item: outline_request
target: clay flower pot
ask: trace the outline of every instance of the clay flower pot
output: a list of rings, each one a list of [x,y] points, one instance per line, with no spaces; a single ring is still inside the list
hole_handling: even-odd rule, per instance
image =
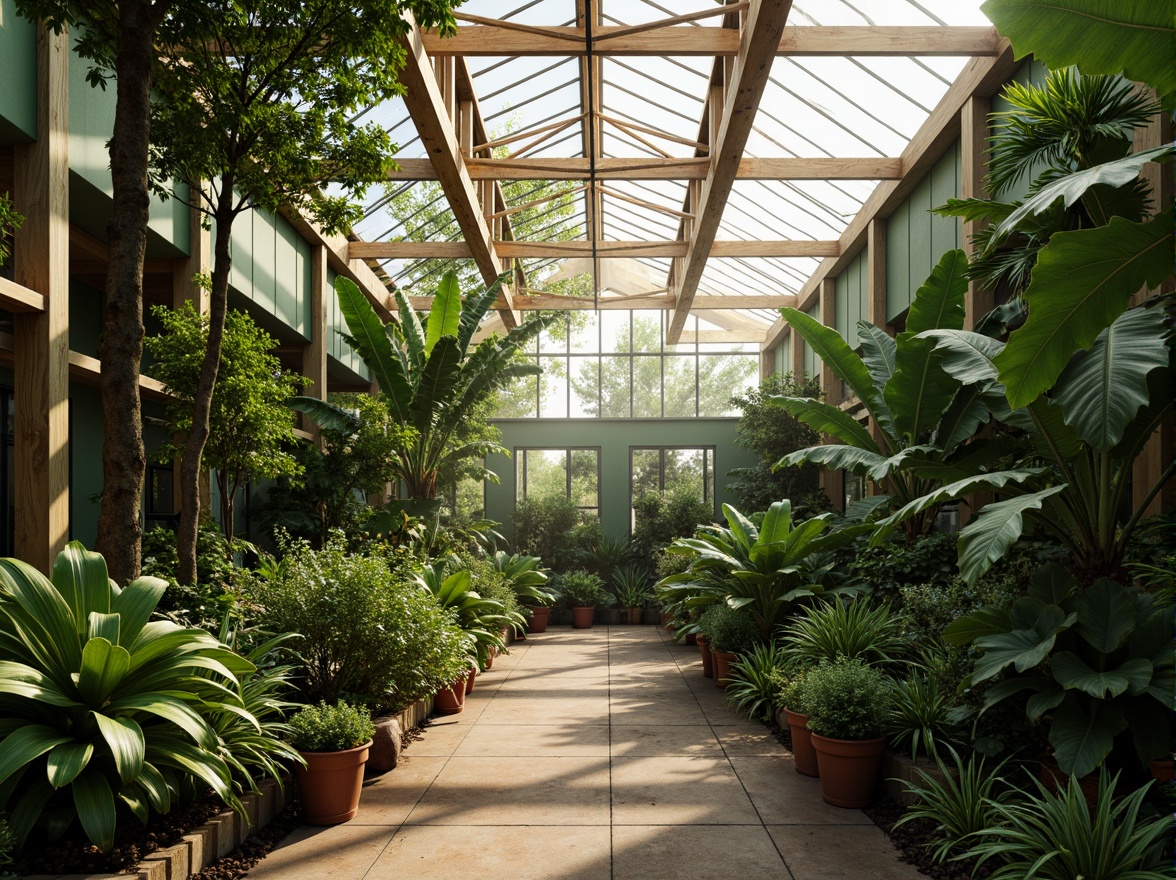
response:
[[[730,664],[737,659],[737,655],[733,653],[727,652],[717,651],[712,648],[711,653],[713,661],[713,678],[715,686],[720,688],[725,689],[729,683],[730,673]]]
[[[307,763],[306,767],[295,766],[295,774],[303,808],[302,821],[307,824],[324,826],[345,823],[357,814],[363,780],[364,766],[367,762],[371,740],[362,745],[348,750],[333,752],[299,752]]]
[[[819,776],[817,756],[812,743],[812,732],[807,728],[808,716],[793,712],[785,708],[779,713],[778,718],[781,727],[787,726],[790,732],[794,759],[794,768],[796,772],[806,776],[815,777]]]
[[[1176,779],[1176,761],[1169,759],[1157,759],[1150,762],[1150,771],[1154,779],[1159,783],[1168,783]]]
[[[639,625],[643,623],[644,610],[640,607],[631,607],[626,609],[626,623],[629,625]]]
[[[531,609],[532,613],[532,617],[528,620],[527,629],[527,634],[540,634],[545,632],[551,613],[551,606],[533,606]]]
[[[695,638],[701,654],[703,669],[703,675],[709,678],[713,678],[713,656],[706,638],[700,634]]]
[[[463,673],[454,683],[438,692],[434,702],[434,712],[439,715],[452,715],[460,713],[463,709],[466,690],[465,676]]]
[[[468,672],[465,683],[464,694],[469,695],[473,691],[477,672],[477,668],[471,668]]]
[[[573,620],[572,627],[575,629],[584,629],[591,628],[595,612],[595,606],[588,606],[584,607],[572,607]]]
[[[685,636],[683,640],[683,644],[687,646],[696,646],[698,642],[697,641],[697,633],[690,633]]]
[[[868,740],[842,740],[825,737],[812,733],[812,744],[816,752],[823,798],[827,803],[844,808],[864,808],[872,802],[886,745],[886,736]]]

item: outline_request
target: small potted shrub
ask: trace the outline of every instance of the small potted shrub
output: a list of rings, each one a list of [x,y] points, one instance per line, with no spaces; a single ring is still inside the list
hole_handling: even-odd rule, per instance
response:
[[[891,699],[891,689],[884,674],[856,659],[841,658],[832,663],[824,663],[808,672],[803,687],[803,698],[822,785],[823,798],[827,803],[846,808],[860,808],[870,805],[887,743],[883,731]]]
[[[703,613],[699,621],[699,632],[706,637],[712,657],[714,682],[718,688],[726,688],[729,677],[730,664],[738,655],[751,649],[758,640],[758,629],[750,616],[721,602],[710,607]]]
[[[792,676],[781,692],[781,699],[783,706],[777,716],[778,725],[790,731],[795,772],[815,778],[819,775],[816,753],[812,744],[811,735],[808,725],[807,705],[804,698],[805,673],[797,673]]]
[[[305,767],[295,766],[295,774],[303,806],[303,821],[312,825],[334,825],[349,821],[357,814],[364,772],[375,727],[367,709],[340,701],[333,706],[323,702],[305,707],[290,718],[291,741],[306,763]]]
[[[616,569],[613,574],[616,598],[621,608],[625,609],[627,625],[642,624],[645,603],[653,597],[648,589],[648,575],[645,569],[637,565],[625,565]]]
[[[614,600],[612,596],[605,591],[603,581],[598,576],[583,570],[574,570],[561,575],[559,587],[562,597],[572,609],[573,619],[573,628],[591,628],[597,605],[611,605]]]

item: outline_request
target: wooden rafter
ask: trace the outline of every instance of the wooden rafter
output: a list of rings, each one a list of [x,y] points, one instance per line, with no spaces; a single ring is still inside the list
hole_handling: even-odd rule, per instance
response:
[[[839,255],[840,245],[835,241],[778,240],[774,241],[715,241],[710,252],[711,258],[796,257],[826,257]],[[397,241],[393,242],[351,242],[349,250],[352,259],[374,260],[395,259],[469,259],[473,253],[465,241],[429,242]],[[510,241],[494,241],[495,249],[501,258],[554,258],[591,256],[592,243],[587,240],[542,242]],[[689,245],[686,241],[609,241],[597,242],[597,255],[602,258],[663,258],[686,257]]]
[[[998,52],[999,38],[992,27],[942,27],[806,26],[785,28],[776,47],[775,54],[795,56],[993,56]],[[455,36],[442,38],[432,33],[424,35],[424,46],[429,55],[494,56],[571,56],[584,54],[585,34],[582,27],[532,27],[480,18],[477,25],[459,27]],[[605,56],[737,56],[739,49],[739,35],[728,28],[663,26],[634,32],[631,27],[605,26],[594,27],[594,51]]]
[[[617,310],[640,309],[669,310],[675,306],[669,294],[661,293],[603,297],[594,303],[594,299],[545,294],[525,295],[516,293],[512,300],[513,306],[517,311],[546,310]],[[772,309],[796,305],[795,295],[780,295],[716,296],[696,296],[694,309],[712,311],[756,309]],[[434,298],[429,296],[409,297],[410,304],[416,311],[429,311]],[[503,304],[501,298],[495,308]]]
[[[693,206],[694,222],[681,225],[682,237],[690,243],[687,255],[672,266],[670,279],[667,283],[677,304],[667,329],[666,342],[675,344],[683,330],[735,179],[763,92],[769,78],[775,54],[791,5],[791,0],[758,0],[752,3],[740,30],[740,49],[725,81],[721,120],[709,119],[714,136],[708,136],[711,167],[696,196],[688,191],[687,202]],[[718,109],[717,100],[711,102],[711,115]],[[720,59],[715,63],[724,65],[724,77],[727,76],[726,62]]]

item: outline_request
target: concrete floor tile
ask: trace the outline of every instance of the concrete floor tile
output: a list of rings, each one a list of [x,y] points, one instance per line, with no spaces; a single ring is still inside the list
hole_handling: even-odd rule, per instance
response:
[[[426,877],[430,880],[466,880],[477,877],[508,877],[512,880],[610,880],[610,828],[602,826],[574,827],[552,827],[536,826],[525,829],[494,827],[466,828],[459,829],[433,826],[408,826],[399,831],[364,880],[402,880],[406,877]]]
[[[769,833],[782,854],[795,880],[832,880],[868,876],[873,880],[919,880],[923,877],[914,866],[900,861],[897,853],[882,831],[871,823],[867,826],[768,826]]]
[[[390,772],[366,781],[362,790],[359,812],[349,824],[395,827],[402,823],[409,815],[450,758],[419,755],[409,755],[405,753],[397,767]]]
[[[621,700],[613,703],[610,712],[611,722],[616,725],[629,726],[648,726],[653,725],[676,726],[701,726],[707,724],[707,719],[697,706],[685,700]]]
[[[844,825],[873,826],[872,820],[862,811],[835,807],[824,802],[821,796],[820,780],[796,773],[791,756],[776,757],[731,757],[730,761],[766,825]]]
[[[525,667],[517,668],[510,673],[508,680],[513,686],[520,682],[527,682],[540,681],[551,683],[598,681],[606,683],[609,679],[609,671],[607,667],[580,667],[565,669],[558,667]]]
[[[486,723],[528,725],[535,724],[548,725],[574,719],[589,724],[609,724],[609,702],[606,696],[561,698],[541,697],[499,697],[489,703],[478,718]]]
[[[722,748],[708,725],[670,725],[658,724],[646,726],[622,726],[614,723],[611,732],[611,754],[615,757],[691,756],[722,757]]]
[[[523,726],[511,723],[500,725],[483,721],[472,728],[454,754],[463,757],[539,757],[558,756],[585,757],[607,757],[609,753],[609,729],[607,725],[587,725],[577,721],[567,721],[561,724]]]
[[[320,880],[325,877],[335,880],[360,880],[376,861],[393,836],[396,827],[374,826],[359,826],[349,823],[328,828],[303,826],[295,830],[258,864],[248,872],[250,877],[265,880]]]
[[[542,758],[507,758],[455,757],[450,759],[407,820],[408,825],[607,825],[609,821],[609,763],[607,758],[546,757]]]
[[[753,727],[740,725],[720,726],[715,728],[716,734],[727,756],[765,756],[780,757],[790,754],[781,742],[761,724],[757,724]]]
[[[758,817],[738,778],[725,759],[709,757],[666,757],[614,758],[612,762],[613,825],[736,825],[761,824]]]
[[[743,878],[747,880],[787,880],[788,874],[772,840],[762,826],[640,826],[614,827],[613,832],[613,880],[681,880],[685,878]]]

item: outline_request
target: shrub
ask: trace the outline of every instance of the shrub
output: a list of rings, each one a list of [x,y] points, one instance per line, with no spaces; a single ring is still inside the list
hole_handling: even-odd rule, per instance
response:
[[[570,607],[585,607],[601,605],[612,605],[615,601],[611,594],[605,591],[603,581],[596,575],[583,570],[574,570],[559,576],[558,585],[562,600]]]
[[[721,602],[707,608],[700,617],[698,625],[699,631],[706,639],[712,650],[729,653],[741,654],[751,650],[759,639],[759,631],[751,617],[746,613],[733,609],[725,603]]]
[[[781,707],[797,714],[808,715],[808,705],[805,695],[805,680],[807,676],[805,672],[792,673],[781,686],[779,694],[779,703]]]
[[[299,633],[298,653],[308,699],[334,702],[345,696],[368,705],[378,713],[395,710],[452,682],[467,666],[466,638],[452,615],[441,608],[434,597],[417,586],[407,565],[400,557],[348,555],[337,535],[321,550],[312,550],[304,540],[290,543],[283,561],[251,584],[252,595],[264,609],[263,622],[271,631]]]
[[[814,733],[830,738],[848,740],[863,740],[876,738],[882,735],[884,718],[889,708],[890,698],[889,684],[882,673],[858,659],[841,658],[836,661],[824,663],[810,670],[805,679],[803,697],[809,719],[808,726]]]
[[[358,747],[371,740],[375,730],[370,713],[366,708],[351,705],[342,699],[332,706],[320,701],[317,705],[308,705],[292,716],[289,723],[293,746],[301,752],[325,752],[342,751]]]
[[[540,557],[553,571],[564,572],[577,562],[578,542],[568,539],[585,520],[585,516],[573,500],[561,495],[546,497],[527,497],[519,500],[514,513],[514,546],[519,553]]]
[[[690,491],[681,489],[664,496],[654,493],[650,493],[634,501],[635,521],[631,542],[635,552],[646,562],[651,565],[655,554],[672,543],[675,539],[691,537],[698,525],[713,523],[715,518],[713,508]]]
[[[781,707],[781,693],[786,680],[783,669],[784,658],[778,647],[768,644],[759,644],[731,664],[729,682],[726,691],[726,700],[736,711],[745,711],[751,719],[773,721]]]
[[[871,607],[867,598],[858,598],[848,603],[835,598],[806,608],[782,629],[781,644],[791,665],[795,667],[812,666],[824,661],[832,662],[842,657],[861,660],[872,665],[893,664],[907,650],[907,643],[903,636],[901,619],[892,616],[886,605]]]

